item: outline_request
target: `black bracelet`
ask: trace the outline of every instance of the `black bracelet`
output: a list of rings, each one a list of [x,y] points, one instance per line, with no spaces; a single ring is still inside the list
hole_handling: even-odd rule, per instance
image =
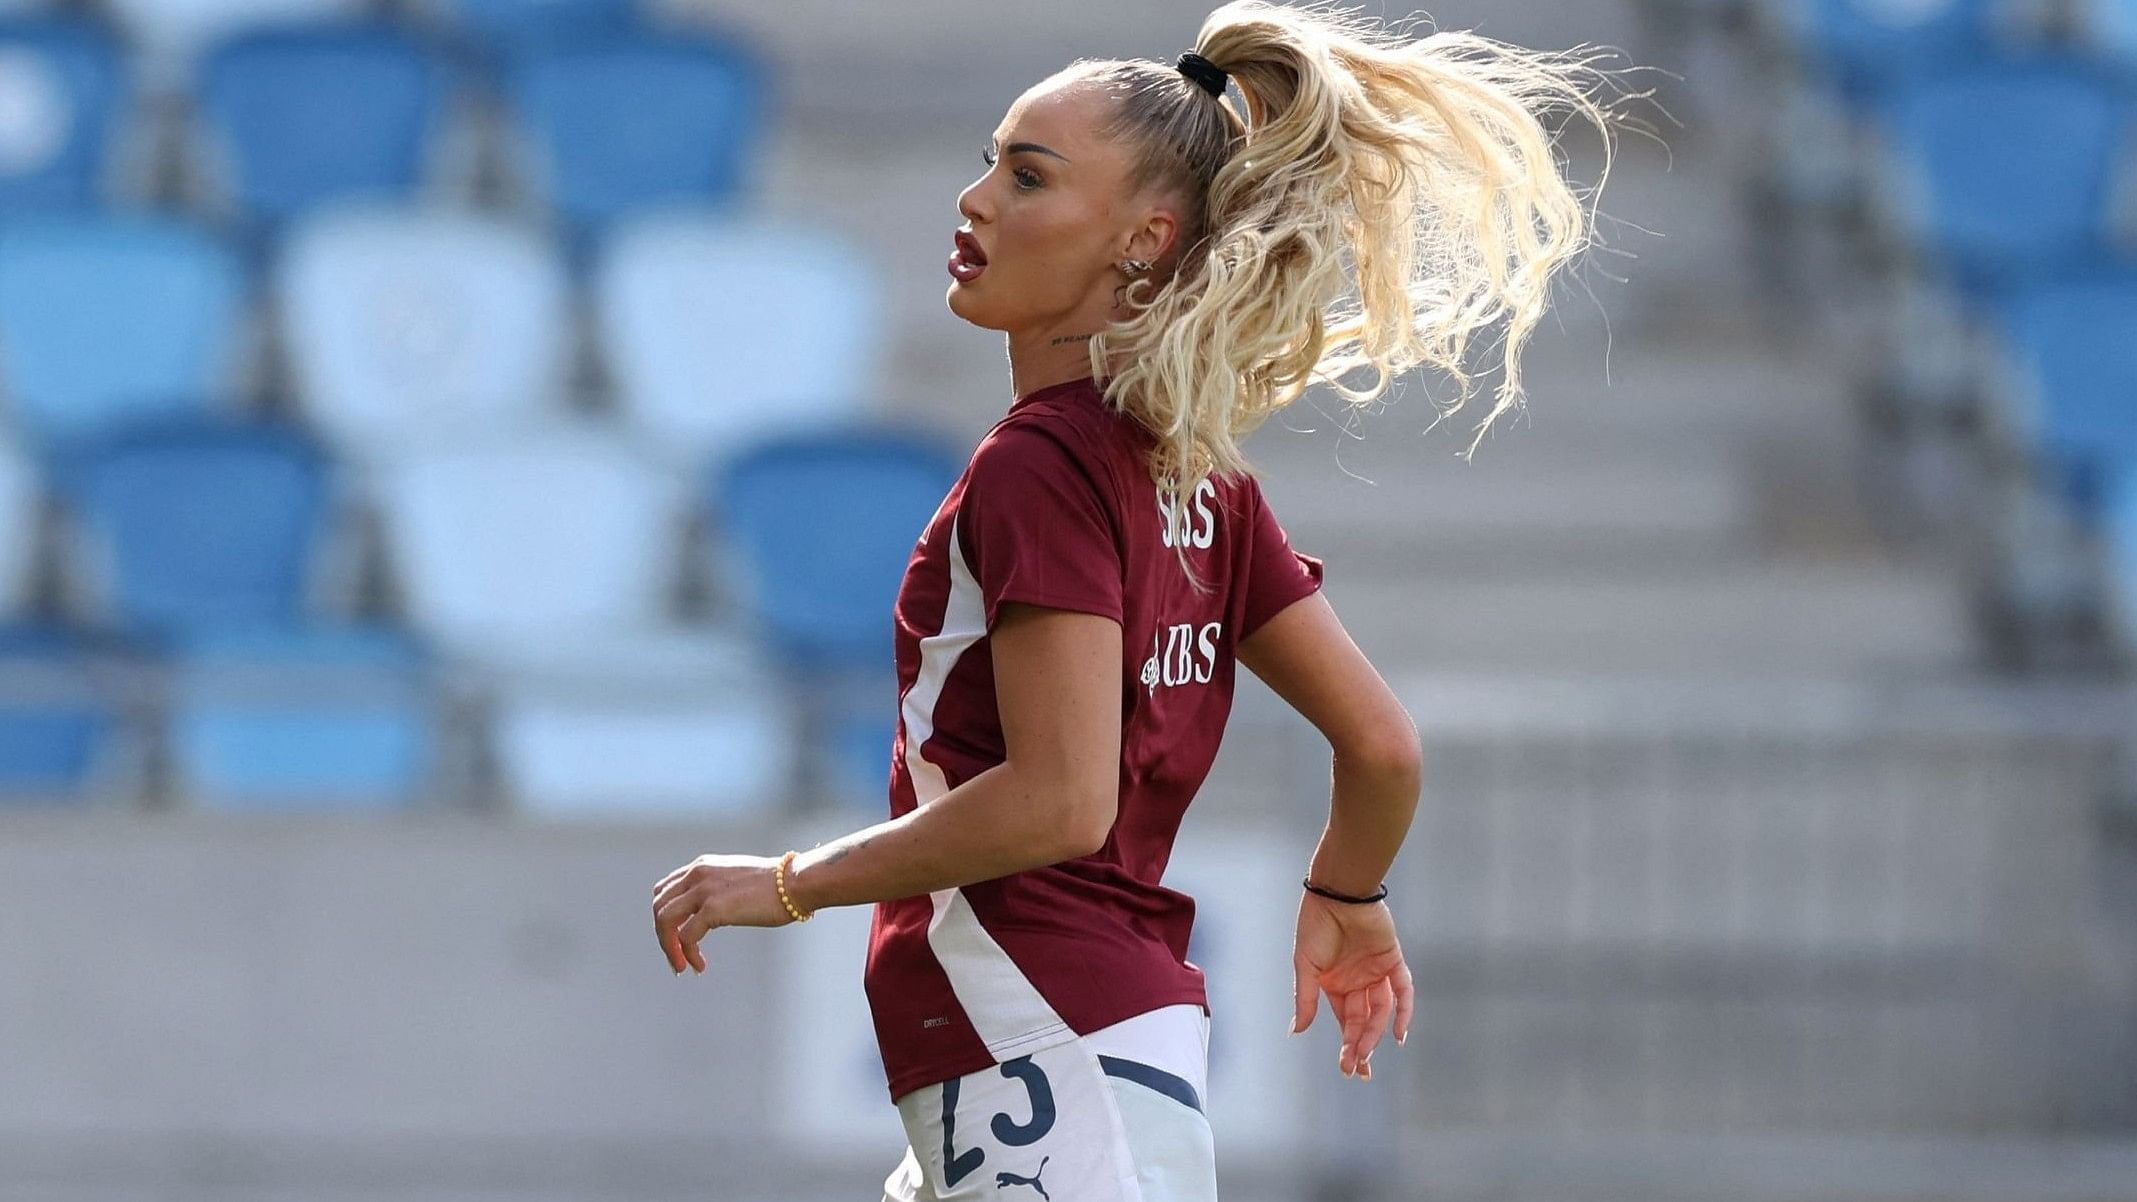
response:
[[[1302,884],[1308,892],[1340,902],[1351,904],[1369,904],[1384,900],[1389,895],[1384,881],[1377,893],[1369,897],[1352,897],[1320,887],[1312,883],[1309,876],[1302,878]]]

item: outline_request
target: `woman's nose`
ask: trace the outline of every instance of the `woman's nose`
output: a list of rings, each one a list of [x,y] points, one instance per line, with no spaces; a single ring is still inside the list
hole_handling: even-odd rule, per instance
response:
[[[968,221],[977,222],[983,219],[979,200],[983,179],[974,182],[966,187],[957,197],[957,207],[960,215]]]

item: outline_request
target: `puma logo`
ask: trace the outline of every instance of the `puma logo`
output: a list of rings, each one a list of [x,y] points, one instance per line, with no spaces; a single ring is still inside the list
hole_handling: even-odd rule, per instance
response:
[[[1013,1184],[1026,1185],[1036,1190],[1040,1196],[1050,1202],[1050,1198],[1039,1179],[1046,1165],[1051,1160],[1049,1156],[1043,1158],[1040,1166],[1031,1177],[1027,1178],[1005,1171],[996,1173],[996,1189],[1001,1189]]]

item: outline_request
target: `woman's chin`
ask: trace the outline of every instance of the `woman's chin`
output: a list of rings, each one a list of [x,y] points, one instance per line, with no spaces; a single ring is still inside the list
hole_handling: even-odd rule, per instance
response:
[[[981,329],[1002,330],[1001,326],[989,320],[983,306],[975,302],[969,286],[953,280],[946,293],[946,304],[952,314]]]

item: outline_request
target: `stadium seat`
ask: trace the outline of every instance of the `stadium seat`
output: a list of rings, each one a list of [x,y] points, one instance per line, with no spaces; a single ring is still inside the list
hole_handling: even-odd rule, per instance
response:
[[[103,7],[118,20],[133,49],[148,90],[159,95],[173,94],[190,86],[197,58],[210,46],[241,31],[268,25],[327,23],[359,16],[372,6],[369,0],[103,0]]]
[[[2107,568],[2112,596],[2110,617],[2126,647],[2137,648],[2137,471],[2124,471],[2114,475],[2107,483],[2104,505],[2104,524]]]
[[[874,266],[846,241],[804,227],[676,214],[632,221],[619,228],[601,254],[594,281],[599,338],[621,404],[632,420],[664,443],[698,454],[729,449],[742,440],[853,416],[861,397],[874,394],[883,337],[883,301]]]
[[[362,207],[325,212],[296,224],[275,269],[275,289],[299,401],[340,450],[376,463],[399,450],[481,434],[560,415],[574,340],[569,283],[561,259],[541,234],[505,221],[470,213]]]
[[[1918,182],[1924,208],[1907,216],[1924,248],[1951,270],[1957,283],[1971,292],[2019,279],[2051,274],[2091,260],[2102,252],[2107,230],[2113,164],[2132,131],[2125,95],[2112,79],[2082,61],[2040,58],[1986,63],[1931,78],[1896,95],[1891,102],[1890,133],[1905,168]]]
[[[124,728],[113,691],[78,638],[61,628],[38,625],[0,626],[0,808],[45,803],[80,803],[111,787]]]
[[[2093,41],[2107,53],[2119,61],[2125,69],[2137,70],[2137,0],[2084,0],[2083,9],[2086,25]]]
[[[451,650],[485,671],[493,688],[493,730],[503,785],[517,807],[530,814],[608,816],[751,809],[780,800],[794,745],[780,684],[745,640],[674,620],[667,599],[680,544],[683,485],[655,457],[609,429],[574,424],[460,447],[421,449],[384,469],[380,496],[413,618]]]
[[[346,628],[213,634],[188,640],[174,663],[169,722],[172,764],[180,795],[201,808],[231,810],[400,809],[425,801],[436,783],[440,721],[424,653],[411,639],[386,628]]]
[[[204,418],[167,418],[111,431],[77,446],[55,471],[61,494],[75,517],[86,560],[94,565],[112,624],[147,640],[205,634],[228,628],[293,629],[306,623],[310,580],[328,544],[331,496],[327,460],[305,435],[286,427]]]
[[[524,184],[579,236],[617,218],[656,206],[724,204],[740,199],[767,119],[765,68],[741,45],[705,37],[662,36],[648,33],[578,41],[533,50],[514,67],[506,89],[518,131],[515,159]]]
[[[0,18],[0,213],[11,216],[38,211],[91,209],[116,199],[107,183],[129,95],[128,79],[119,45],[98,26],[80,20]]]
[[[0,623],[21,612],[27,603],[29,585],[37,550],[40,497],[39,483],[35,466],[0,429]]]
[[[478,650],[484,659],[555,653],[559,641],[610,633],[639,634],[665,628],[668,568],[681,499],[680,485],[627,441],[595,423],[570,422],[535,431],[509,432],[488,440],[414,448],[385,467],[378,484],[411,610],[420,626],[455,650]]]
[[[422,0],[422,8],[480,47],[507,48],[556,43],[589,36],[611,34],[629,29],[638,19],[636,0]]]
[[[1892,88],[1920,74],[1947,68],[1987,53],[2006,41],[2008,10],[2004,0],[1780,0],[1781,17],[1814,72],[1826,77],[1850,106],[1870,106]]]
[[[713,562],[732,562],[750,619],[793,669],[808,671],[891,666],[892,607],[917,540],[959,476],[960,462],[941,447],[907,431],[858,430],[787,436],[758,445],[713,470],[707,496]]]
[[[362,26],[279,29],[244,34],[217,47],[203,63],[198,91],[201,135],[240,215],[269,229],[329,200],[357,197],[409,198],[424,183],[446,113],[450,80],[442,63],[417,41],[387,26]]]
[[[2137,470],[2137,273],[2044,284],[2013,296],[2003,310],[2003,332],[2018,370],[2021,403],[2026,406],[2028,425],[2082,517],[2099,512],[2105,475],[2116,470]]]
[[[54,217],[16,222],[0,227],[0,339],[7,351],[0,378],[16,423],[38,444],[61,443],[119,418],[200,409],[227,393],[236,375],[244,284],[240,263],[218,241],[188,226],[153,218]]]

